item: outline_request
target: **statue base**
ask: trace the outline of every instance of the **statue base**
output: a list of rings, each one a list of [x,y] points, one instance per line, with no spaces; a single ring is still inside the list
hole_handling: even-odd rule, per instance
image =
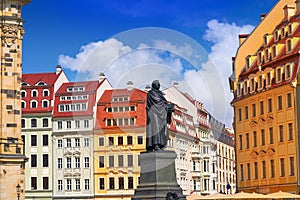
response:
[[[166,200],[167,194],[171,192],[174,194],[176,193],[180,200],[186,200],[185,196],[182,194],[182,190],[178,184],[176,178],[175,163],[176,153],[173,151],[157,150],[159,151],[148,152],[144,152],[139,155],[141,165],[140,182],[136,190],[132,200],[149,200],[147,199],[156,200]]]

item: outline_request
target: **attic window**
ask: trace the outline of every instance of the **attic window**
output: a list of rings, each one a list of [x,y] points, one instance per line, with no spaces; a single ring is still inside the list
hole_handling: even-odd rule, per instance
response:
[[[22,86],[29,86],[29,84],[25,82],[22,82]]]
[[[281,30],[281,38],[284,38],[285,36],[285,30],[284,26]]]
[[[42,86],[47,85],[42,81],[41,81],[37,83],[38,86]]]
[[[275,44],[272,48],[272,56],[274,59],[277,55],[277,49]]]
[[[86,89],[82,86],[77,86],[79,87],[68,87],[67,90],[69,92],[74,92],[83,91]]]
[[[292,24],[289,24],[288,27],[288,34],[291,34],[292,32]]]
[[[265,60],[268,61],[269,59],[269,49],[266,49],[265,52]]]
[[[292,50],[292,42],[290,38],[288,41],[287,39],[286,46],[286,51],[288,52]]]
[[[268,43],[268,37],[267,33],[264,37],[264,45],[267,45]]]
[[[246,59],[246,68],[249,68],[250,66],[250,56],[247,56]]]
[[[279,38],[279,34],[277,29],[275,32],[275,40],[276,42]]]

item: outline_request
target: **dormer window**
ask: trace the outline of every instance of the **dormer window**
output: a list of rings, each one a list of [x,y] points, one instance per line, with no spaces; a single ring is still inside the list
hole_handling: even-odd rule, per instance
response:
[[[255,89],[255,81],[253,77],[250,81],[250,89],[252,93]]]
[[[271,72],[268,72],[266,75],[266,86],[272,85],[271,84]]]
[[[244,92],[244,94],[247,94],[248,92],[248,81],[245,81],[244,84],[244,88],[243,86]]]
[[[286,52],[290,52],[292,49],[292,41],[290,38],[288,41],[287,39],[286,46]]]
[[[282,81],[282,72],[281,67],[278,67],[276,70],[276,82],[278,82]]]
[[[275,44],[272,48],[272,58],[275,58],[277,55],[277,47]]]
[[[257,60],[258,58],[258,62],[260,65],[263,61],[262,60],[262,52],[260,52],[259,51],[258,56]]]
[[[281,28],[281,38],[284,38],[285,36],[285,28],[283,28],[285,27]]]
[[[35,85],[42,86],[47,85],[42,81],[39,82]]]
[[[289,24],[288,27],[288,34],[290,35],[293,31],[292,24]]]
[[[277,29],[275,32],[275,41],[279,40],[279,34]]]
[[[237,88],[237,96],[240,96],[241,94],[241,83],[238,83]]]
[[[266,49],[265,52],[265,60],[268,61],[269,59],[269,49]]]
[[[29,84],[25,82],[22,82],[22,86],[29,86]]]
[[[67,88],[67,92],[78,92],[83,91],[86,89],[82,86],[78,86],[74,87],[69,87]]]
[[[267,45],[269,41],[268,40],[268,35],[267,33],[264,37],[264,45]]]
[[[292,66],[289,64],[285,66],[285,79],[290,79],[292,75]]]
[[[258,77],[258,88],[261,89],[263,88],[263,76],[262,75]]]

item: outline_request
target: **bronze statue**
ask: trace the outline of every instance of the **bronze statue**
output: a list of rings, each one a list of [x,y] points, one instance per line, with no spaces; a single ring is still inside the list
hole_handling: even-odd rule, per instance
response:
[[[147,104],[146,108],[147,114],[146,139],[146,147],[147,151],[159,150],[165,147],[169,138],[167,123],[171,123],[171,115],[174,110],[174,104],[169,104],[163,94],[160,90],[160,84],[158,80],[152,81],[152,86],[151,90],[147,93]]]

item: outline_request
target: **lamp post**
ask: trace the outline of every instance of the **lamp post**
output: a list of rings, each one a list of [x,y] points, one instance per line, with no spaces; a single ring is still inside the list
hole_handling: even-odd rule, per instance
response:
[[[18,200],[20,200],[21,186],[18,184],[16,187],[17,194]]]

